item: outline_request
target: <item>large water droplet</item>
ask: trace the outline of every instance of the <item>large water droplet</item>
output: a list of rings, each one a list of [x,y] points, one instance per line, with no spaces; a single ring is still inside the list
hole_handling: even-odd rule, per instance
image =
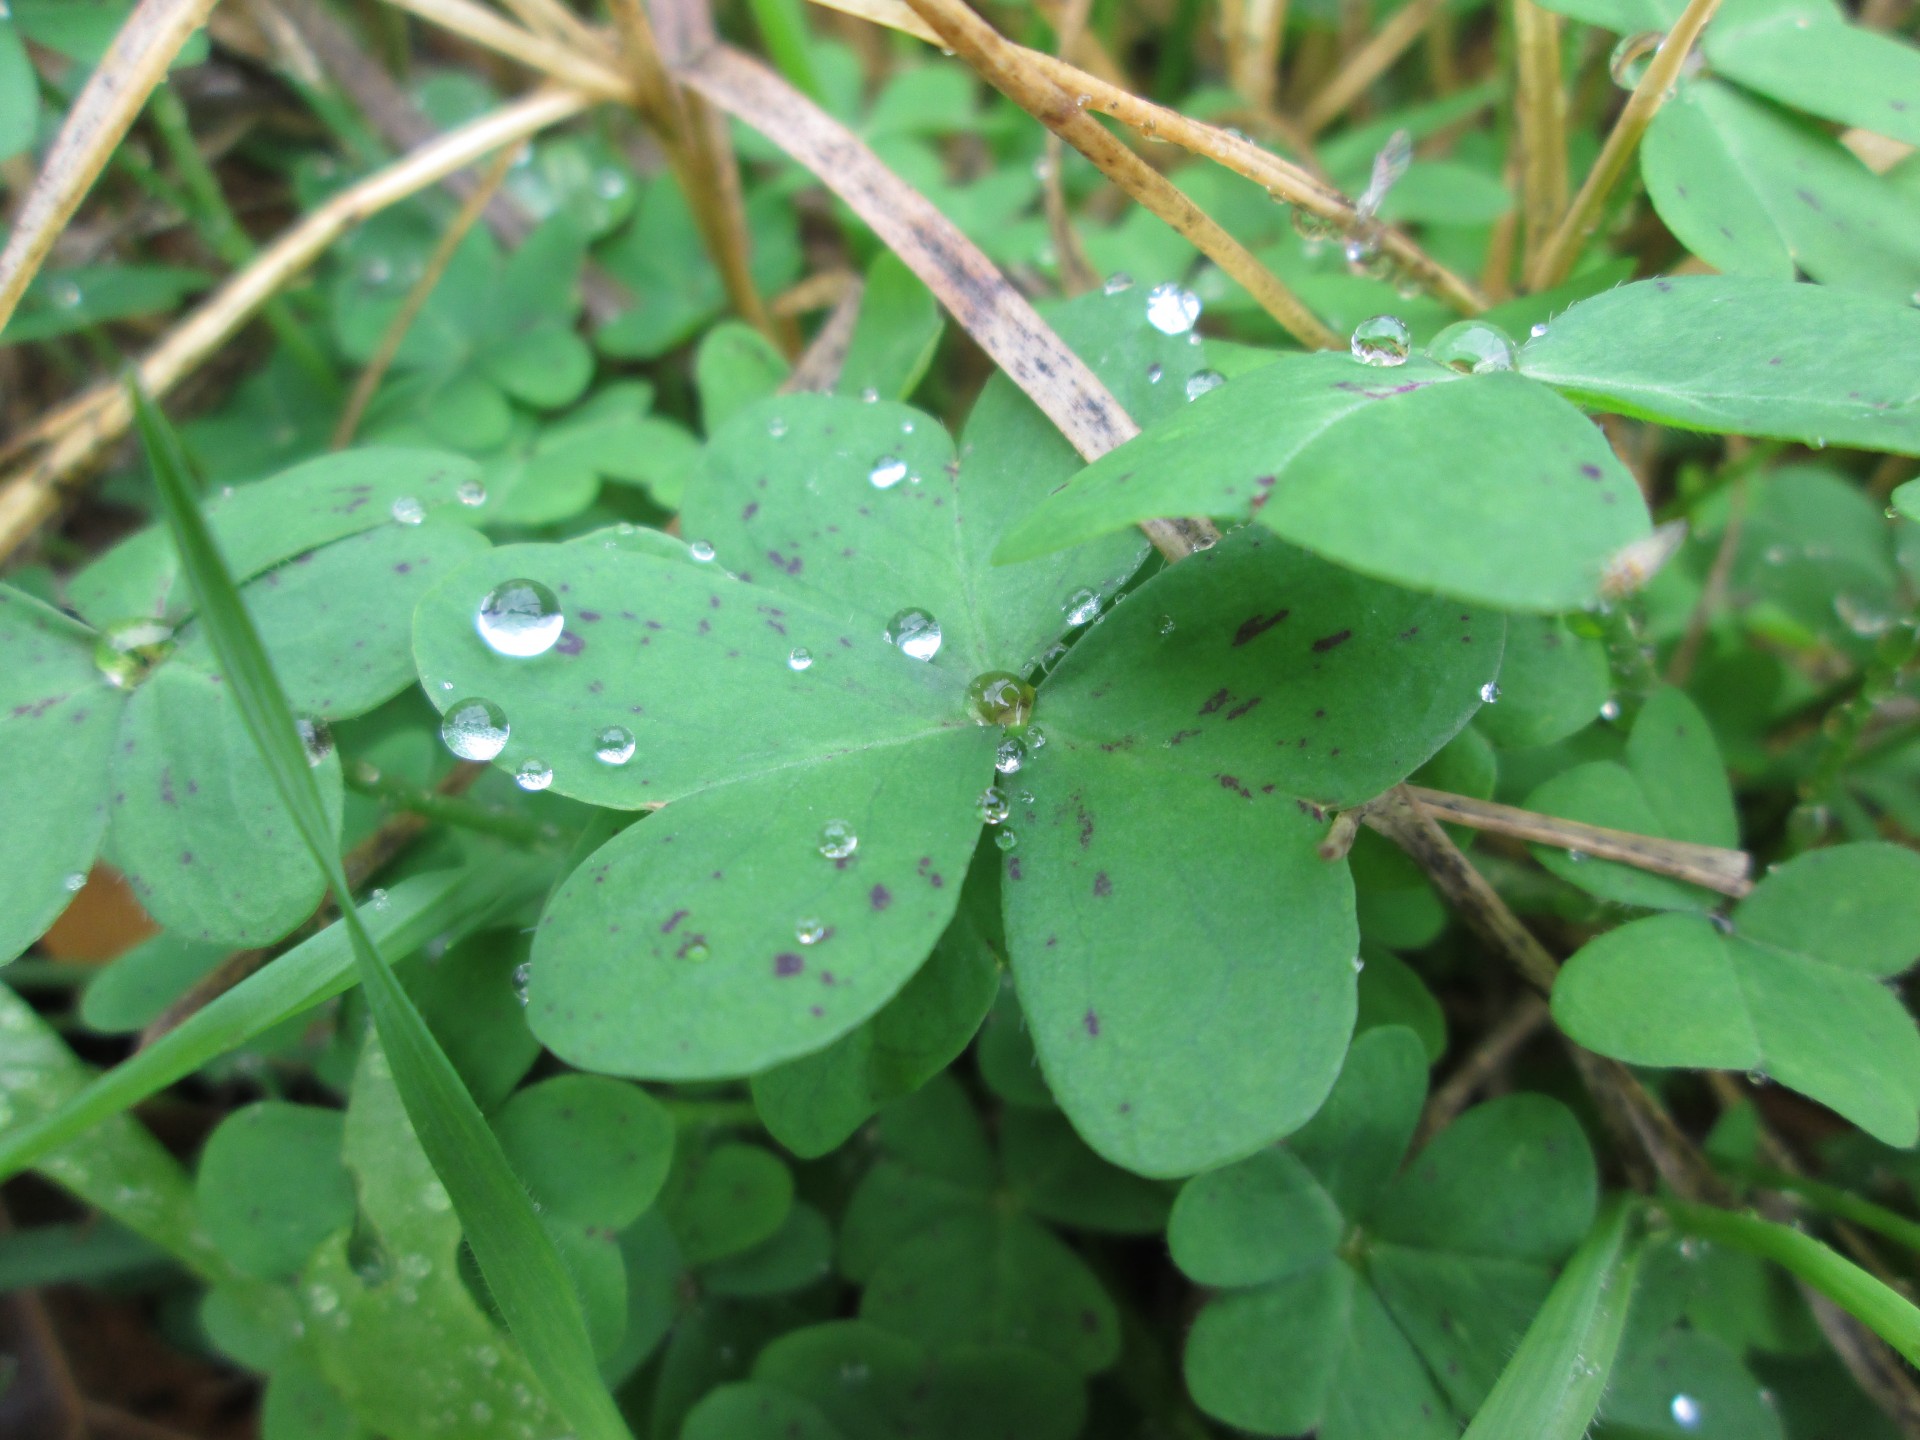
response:
[[[813,657],[808,649],[801,647],[797,647],[790,651],[787,662],[789,668],[796,672],[804,671],[810,668],[813,663]]]
[[[691,542],[688,547],[690,558],[699,563],[709,563],[715,558],[715,550],[711,543],[702,540]]]
[[[938,620],[924,609],[910,607],[898,611],[888,623],[884,632],[886,640],[911,658],[924,662],[932,660],[941,648],[942,632]]]
[[[395,521],[407,525],[421,525],[425,518],[425,508],[417,498],[410,496],[403,496],[394,500],[389,511]]]
[[[1673,1396],[1669,1409],[1674,1423],[1682,1429],[1690,1431],[1698,1428],[1702,1419],[1702,1407],[1699,1401],[1684,1392]]]
[[[595,738],[595,755],[600,762],[613,766],[625,765],[632,757],[636,748],[636,741],[632,732],[624,726],[612,725],[599,730]]]
[[[1463,373],[1486,373],[1513,370],[1515,347],[1510,337],[1496,326],[1480,320],[1464,320],[1444,328],[1427,346],[1427,353],[1435,361]]]
[[[970,711],[977,724],[1016,727],[1024,725],[1032,714],[1035,695],[1034,689],[1017,675],[1002,671],[992,671],[976,676],[969,685],[968,698]]]
[[[456,493],[459,503],[468,507],[479,507],[487,501],[487,491],[485,486],[479,479],[468,479],[459,484]]]
[[[488,646],[502,656],[521,658],[537,656],[552,648],[564,628],[565,618],[555,593],[539,581],[523,578],[505,581],[487,594],[476,613],[476,629]]]
[[[1202,369],[1192,374],[1185,383],[1185,392],[1187,400],[1192,401],[1226,383],[1225,377],[1218,372],[1210,369]]]
[[[1378,315],[1363,321],[1355,327],[1350,340],[1350,352],[1354,358],[1368,365],[1382,367],[1400,366],[1406,360],[1410,342],[1408,327],[1395,315]]]
[[[1019,738],[1010,736],[1001,741],[995,751],[995,769],[1002,774],[1014,774],[1021,770],[1027,758],[1027,748]]]
[[[1497,682],[1489,681],[1479,688],[1479,696],[1482,703],[1489,705],[1496,703],[1500,699],[1501,691]]]
[[[1134,283],[1133,278],[1125,271],[1116,272],[1107,279],[1103,286],[1103,294],[1110,296],[1118,295],[1130,289]],[[1084,105],[1085,101],[1080,102]]]
[[[836,819],[828,821],[822,828],[818,848],[820,854],[830,859],[843,859],[852,855],[858,849],[859,837],[851,822]]]
[[[318,767],[334,752],[334,741],[330,728],[323,719],[296,716],[296,728],[305,754],[310,767]]]
[[[1201,302],[1197,296],[1176,284],[1168,283],[1154,287],[1147,296],[1147,317],[1150,324],[1156,329],[1167,335],[1180,335],[1191,331],[1201,312]]]
[[[1075,627],[1087,625],[1097,618],[1101,609],[1101,598],[1095,590],[1083,588],[1075,591],[1069,596],[1063,607],[1068,624]]]
[[[544,790],[551,785],[553,778],[553,769],[542,760],[530,757],[515,770],[515,782],[521,789],[531,792]]]
[[[976,812],[980,820],[987,824],[997,825],[1007,819],[1011,808],[1008,796],[996,786],[989,786],[981,795],[976,803]]]
[[[158,620],[147,618],[133,618],[110,623],[102,628],[94,653],[96,666],[107,681],[118,688],[129,689],[137,687],[174,649],[173,628]]]
[[[479,762],[491,761],[504,749],[510,734],[510,725],[502,709],[491,701],[476,697],[458,701],[445,712],[440,735],[447,748],[461,759]]]
[[[904,461],[894,456],[887,456],[877,461],[869,473],[868,478],[874,488],[884,490],[892,488],[906,478],[908,467]]]

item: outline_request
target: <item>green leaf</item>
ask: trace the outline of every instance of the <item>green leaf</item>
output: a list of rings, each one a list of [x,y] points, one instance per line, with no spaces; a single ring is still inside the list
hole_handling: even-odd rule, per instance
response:
[[[546,1214],[615,1232],[633,1223],[651,1204],[665,1182],[673,1156],[674,1126],[666,1110],[637,1086],[597,1076],[559,1075],[517,1091],[492,1119],[507,1159]]]
[[[260,1420],[262,1440],[365,1440],[366,1435],[341,1397],[305,1357],[285,1357],[275,1365],[262,1398]]]
[[[233,1112],[214,1130],[202,1153],[195,1181],[199,1211],[209,1235],[240,1271],[264,1280],[293,1276],[327,1237],[353,1224],[355,1192],[340,1158],[344,1121],[337,1111],[270,1100]]]
[[[1612,678],[1603,644],[1597,637],[1574,630],[1563,616],[1510,615],[1499,678],[1498,702],[1478,711],[1474,726],[1503,750],[1554,744],[1593,723],[1611,692]]]
[[[1184,1175],[1248,1153],[1295,1128],[1317,1109],[1337,1071],[1353,1024],[1356,935],[1348,876],[1319,857],[1325,804],[1356,804],[1403,778],[1469,718],[1498,663],[1500,620],[1361,578],[1248,529],[1157,577],[1095,626],[1043,686],[1038,712],[1050,742],[1031,768],[1034,799],[1014,810],[1004,893],[1013,970],[1050,1089],[1098,1153],[1147,1175]],[[1214,837],[1203,866],[1169,865],[1197,831]]]
[[[1509,373],[1463,376],[1420,358],[1387,373],[1340,355],[1289,356],[1201,396],[1179,415],[1098,460],[1028,516],[995,555],[1018,560],[1155,516],[1204,514],[1253,518],[1294,543],[1367,575],[1506,609],[1564,611],[1592,600],[1609,557],[1649,529],[1639,490],[1594,428],[1565,402]]]
[[[230,953],[227,947],[183,940],[164,931],[103,965],[80,996],[80,1016],[85,1026],[100,1033],[122,1033],[142,1029]]]
[[[1114,1235],[1152,1235],[1165,1229],[1172,1195],[1166,1186],[1114,1166],[1093,1153],[1058,1112],[1049,1110],[1011,1109],[1001,1112],[999,1128],[1003,1170],[1009,1188],[1033,1214],[1056,1225]]]
[[[1036,1352],[1000,1347],[966,1347],[934,1356],[921,1346],[861,1321],[841,1321],[792,1331],[767,1346],[753,1366],[754,1381],[809,1400],[851,1440],[885,1440],[905,1433],[929,1440],[991,1440],[1017,1434],[1024,1440],[1070,1440],[1080,1432],[1086,1406],[1071,1372]]]
[[[1440,1004],[1416,970],[1390,951],[1370,948],[1363,943],[1361,954],[1365,965],[1359,978],[1356,1033],[1387,1025],[1399,1025],[1411,1029],[1421,1038],[1430,1064],[1437,1063],[1447,1050],[1447,1023]]]
[[[39,115],[38,80],[15,24],[9,19],[0,21],[0,160],[10,159],[33,144],[37,134]]]
[[[1738,823],[1725,767],[1708,722],[1683,691],[1665,686],[1650,697],[1635,721],[1621,762],[1593,761],[1570,768],[1531,791],[1525,807],[1540,813],[1628,832],[1723,847],[1739,845]],[[1535,854],[1549,870],[1604,900],[1659,909],[1704,909],[1719,904],[1719,897],[1696,887],[1615,862],[1595,860],[1564,849],[1536,845]]]
[[[826,1218],[812,1206],[796,1200],[778,1230],[758,1245],[704,1266],[698,1280],[711,1294],[754,1297],[783,1294],[804,1289],[824,1280],[832,1272],[833,1232]]]
[[[944,319],[931,292],[891,250],[882,250],[867,270],[857,318],[835,389],[839,394],[857,396],[870,389],[884,399],[903,400],[911,395],[927,372],[943,332]]]
[[[1569,1262],[1466,1433],[1466,1440],[1583,1440],[1608,1387],[1629,1310],[1642,1249],[1640,1237],[1633,1233],[1635,1211],[1625,1200],[1612,1201]]]
[[[793,1204],[793,1175],[784,1163],[764,1148],[740,1144],[722,1144],[702,1155],[685,1157],[675,1171],[673,1185],[662,1202],[662,1210],[672,1229],[684,1263],[695,1266],[746,1252],[779,1232]]]
[[[1338,1206],[1302,1161],[1289,1151],[1277,1148],[1258,1153],[1244,1161],[1197,1177],[1182,1188],[1170,1219],[1168,1238],[1175,1264],[1198,1284],[1213,1286],[1248,1286],[1281,1279],[1322,1264],[1344,1236],[1345,1222]]]
[[[1818,0],[1753,0],[1728,7],[1708,30],[1704,42],[1705,57],[1716,72],[1787,105],[1912,144],[1920,144],[1920,106],[1913,98],[1920,90],[1920,53],[1899,38],[1849,23],[1837,6]]]
[[[785,358],[774,344],[752,327],[737,321],[724,321],[710,328],[701,340],[695,358],[695,380],[699,394],[702,425],[710,436],[741,410],[774,393],[790,370]]]
[[[132,394],[135,416],[180,557],[234,700],[316,864],[329,882],[355,953],[356,968],[383,1043],[394,1046],[395,1081],[417,1117],[432,1168],[446,1183],[482,1271],[531,1367],[577,1432],[590,1440],[629,1434],[599,1379],[586,1326],[561,1262],[479,1111],[360,920],[332,842],[328,820],[284,696],[207,523],[192,502],[177,439],[137,386]]]
[[[811,1402],[773,1386],[753,1383],[737,1383],[720,1386],[708,1393],[690,1413],[680,1434],[683,1440],[844,1440],[846,1433],[838,1428]]]
[[[1873,293],[1901,304],[1920,286],[1920,205],[1871,170],[1826,134],[1712,78],[1683,82],[1672,100],[1660,107],[1642,143],[1642,174],[1661,219],[1692,252],[1726,274],[1791,279],[1797,269],[1825,283]]]
[[[1892,495],[1893,506],[1902,516],[1911,521],[1920,522],[1920,483],[1909,481],[1896,488]]]
[[[1679,426],[1911,454],[1920,453],[1920,383],[1912,378],[1920,359],[1920,317],[1911,306],[1830,287],[1730,276],[1678,276],[1623,286],[1572,306],[1518,353],[1521,371],[1589,407]]]
[[[1554,1018],[1576,1041],[1629,1063],[1758,1071],[1827,1105],[1889,1145],[1908,1146],[1920,1135],[1920,1031],[1882,980],[1904,970],[1920,950],[1920,856],[1890,844],[1859,844],[1809,852],[1772,871],[1734,910],[1726,933],[1703,916],[1667,915],[1634,922],[1592,940],[1569,960],[1555,985]]]
[[[171,310],[187,296],[205,289],[213,279],[204,271],[174,266],[105,264],[44,271],[31,282],[19,306],[0,333],[0,346],[50,340],[110,322]],[[8,94],[7,39],[13,28],[0,21],[0,97]],[[36,109],[37,85],[28,67],[24,95],[31,116]],[[4,137],[0,137],[0,151],[6,148]]]
[[[486,930],[458,940],[456,932],[435,937],[436,941],[457,940],[442,950],[437,942],[402,973],[404,985],[480,1108],[489,1113],[502,1104],[541,1054],[541,1048],[527,1027],[516,972],[528,953],[525,936],[517,930]],[[528,867],[544,888],[551,878],[537,866]],[[388,954],[402,954],[398,947],[388,946]]]
[[[1625,1348],[1614,1370],[1601,1413],[1602,1434],[1724,1440],[1779,1440],[1783,1433],[1781,1417],[1735,1351],[1714,1336],[1674,1326],[1648,1344]],[[1678,1417],[1692,1417],[1684,1425]]]

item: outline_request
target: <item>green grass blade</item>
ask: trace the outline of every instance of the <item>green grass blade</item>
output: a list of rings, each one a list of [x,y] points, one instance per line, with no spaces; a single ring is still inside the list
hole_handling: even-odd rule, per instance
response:
[[[1578,1440],[1587,1433],[1604,1393],[1623,1332],[1642,1249],[1632,1202],[1623,1197],[1611,1201],[1568,1263],[1462,1440]]]
[[[551,1399],[582,1440],[623,1440],[629,1433],[599,1376],[583,1314],[567,1271],[491,1130],[352,906],[349,888],[290,708],[191,491],[178,438],[136,385],[133,395],[136,420],[197,610],[232,695],[284,801],[335,895],[355,955],[356,969],[411,1124],[458,1214],[466,1237],[508,1328]]]
[[[1788,1226],[1749,1215],[1665,1199],[1660,1204],[1683,1231],[1706,1240],[1739,1248],[1781,1265],[1869,1327],[1911,1363],[1920,1365],[1920,1309],[1881,1281],[1813,1237]]]

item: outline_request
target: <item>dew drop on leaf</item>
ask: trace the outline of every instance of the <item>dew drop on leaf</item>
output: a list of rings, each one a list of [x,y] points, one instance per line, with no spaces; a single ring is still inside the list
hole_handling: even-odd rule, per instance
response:
[[[1529,334],[1530,339],[1540,339],[1545,337],[1549,331],[1546,323],[1540,322],[1530,327]]]
[[[481,762],[490,761],[499,755],[507,743],[511,728],[503,710],[491,701],[476,697],[458,701],[445,712],[441,728],[441,738],[448,749],[460,759]]]
[[[884,632],[886,640],[911,658],[924,662],[932,660],[941,648],[942,632],[938,620],[924,609],[910,607],[898,611],[889,621]]]
[[[795,932],[795,940],[803,946],[811,946],[820,942],[826,934],[826,927],[820,919],[813,917],[806,917],[796,923]]]
[[[797,647],[790,651],[787,661],[788,667],[795,672],[805,671],[813,664],[813,658],[810,651],[804,647]]]
[[[1167,335],[1182,335],[1192,330],[1201,313],[1201,302],[1197,296],[1176,284],[1168,283],[1154,287],[1147,295],[1147,317],[1150,324],[1156,329]]]
[[[531,972],[531,961],[524,961],[514,967],[511,976],[511,982],[516,1000],[523,1007],[529,1004]]]
[[[838,860],[850,857],[858,849],[859,837],[851,822],[837,819],[828,821],[822,828],[818,848],[820,854],[826,858]]]
[[[1105,282],[1102,288],[1105,295],[1112,296],[1123,293],[1132,287],[1134,282],[1132,276],[1126,272],[1122,271],[1113,273]]]
[[[554,592],[540,582],[524,578],[505,581],[486,594],[476,614],[476,629],[489,648],[503,656],[523,658],[535,657],[551,649],[564,628],[565,618]]]
[[[1146,375],[1149,384],[1159,384],[1163,376],[1163,367],[1157,362],[1149,365]]]
[[[1350,352],[1355,359],[1367,365],[1379,367],[1395,367],[1404,363],[1408,355],[1410,336],[1407,325],[1395,315],[1377,315],[1361,322],[1353,330],[1350,340]]]
[[[995,832],[994,842],[1001,851],[1010,851],[1018,844],[1017,833],[1010,827],[1002,827]]]
[[[417,498],[410,496],[402,496],[394,500],[390,508],[391,517],[398,523],[412,526],[422,524],[425,518],[425,508]]]
[[[1010,815],[1010,803],[1006,794],[996,786],[989,786],[981,795],[976,803],[976,813],[983,822],[992,825],[999,825]]]
[[[75,871],[65,876],[62,883],[65,890],[70,893],[76,893],[86,885],[88,877],[86,873]]]
[[[1598,713],[1601,718],[1609,722],[1618,721],[1622,712],[1620,702],[1615,698],[1610,697],[1601,705]]]
[[[1218,372],[1210,369],[1202,369],[1191,375],[1185,383],[1185,396],[1190,401],[1197,400],[1200,396],[1218,388],[1225,383],[1225,377]]]
[[[1172,635],[1176,629],[1176,623],[1171,615],[1161,615],[1158,624],[1158,634],[1163,637]]]
[[[873,387],[864,387],[860,393],[860,400],[867,404],[876,404],[879,399],[879,392]]]
[[[1502,694],[1498,682],[1490,681],[1480,686],[1479,697],[1482,703],[1489,705],[1496,703]]]
[[[174,650],[173,629],[159,620],[138,617],[110,623],[102,628],[94,653],[95,664],[105,679],[116,688],[134,689]]]
[[[908,467],[904,461],[894,456],[888,456],[876,461],[867,478],[874,488],[884,490],[892,488],[906,478]]]
[[[310,767],[318,767],[334,752],[334,742],[330,728],[324,720],[305,717],[296,717],[296,728],[305,754]]]
[[[1077,627],[1091,623],[1100,614],[1101,602],[1098,592],[1083,588],[1073,592],[1064,604],[1063,609],[1069,625]]]
[[[1674,1422],[1682,1430],[1691,1431],[1699,1428],[1702,1418],[1702,1408],[1698,1400],[1684,1392],[1673,1396],[1669,1409]]]
[[[635,753],[636,743],[633,733],[624,726],[613,725],[600,729],[595,738],[595,755],[600,762],[612,766],[625,765]]]
[[[530,757],[515,770],[515,782],[523,790],[531,792],[544,790],[551,785],[553,778],[553,769],[542,760]]]
[[[1046,733],[1040,726],[1030,724],[1025,727],[1021,735],[1029,756],[1044,749],[1048,741]]]
[[[1644,74],[1651,57],[1665,38],[1663,31],[1644,31],[1622,37],[1609,56],[1609,73],[1613,83],[1621,89],[1631,91],[1636,87]]]
[[[991,671],[977,676],[969,683],[968,696],[970,713],[978,724],[1017,727],[1026,723],[1033,710],[1035,692],[1032,686],[1011,672]],[[1028,740],[1029,748],[1033,748],[1030,730]]]
[[[784,437],[788,432],[788,423],[783,417],[775,416],[768,420],[767,432],[770,437],[777,440]]]
[[[995,751],[995,769],[1002,774],[1015,774],[1021,769],[1027,757],[1027,749],[1019,738],[1010,736],[1000,742]]]
[[[50,287],[50,297],[57,308],[64,309],[74,309],[80,305],[83,295],[79,286],[69,279],[58,279]]]
[[[1474,374],[1507,371],[1514,369],[1514,345],[1510,337],[1496,326],[1480,320],[1464,320],[1444,328],[1426,347],[1429,358],[1458,372]]]
[[[694,541],[689,544],[689,555],[695,561],[701,563],[711,562],[715,557],[715,550],[711,543],[704,541]]]
[[[468,507],[479,507],[487,501],[487,491],[485,486],[479,479],[468,479],[461,482],[457,489],[456,494],[459,503]]]

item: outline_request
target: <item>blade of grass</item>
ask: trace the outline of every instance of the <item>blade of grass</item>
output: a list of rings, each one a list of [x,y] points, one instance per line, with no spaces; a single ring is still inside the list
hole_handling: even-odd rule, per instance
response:
[[[1796,1197],[1812,1209],[1876,1232],[1920,1254],[1920,1223],[1845,1189],[1806,1177],[1763,1166],[1727,1165],[1728,1172],[1753,1185]]]
[[[1661,1200],[1661,1206],[1681,1230],[1699,1238],[1737,1248],[1777,1263],[1872,1329],[1911,1364],[1920,1364],[1920,1310],[1896,1291],[1815,1238],[1789,1226],[1746,1214],[1678,1201]]]
[[[198,613],[250,736],[274,777],[276,788],[335,896],[355,957],[355,968],[410,1121],[449,1197],[503,1319],[555,1406],[566,1416],[579,1440],[631,1440],[629,1432],[601,1381],[584,1317],[567,1271],[486,1121],[352,906],[345,873],[287,701],[201,512],[190,496],[178,437],[135,384],[135,418],[185,574],[196,597]]]
[[[1621,1341],[1643,1246],[1636,1232],[1636,1204],[1626,1197],[1616,1197],[1603,1209],[1592,1230],[1566,1266],[1462,1440],[1582,1440],[1597,1411]]]

